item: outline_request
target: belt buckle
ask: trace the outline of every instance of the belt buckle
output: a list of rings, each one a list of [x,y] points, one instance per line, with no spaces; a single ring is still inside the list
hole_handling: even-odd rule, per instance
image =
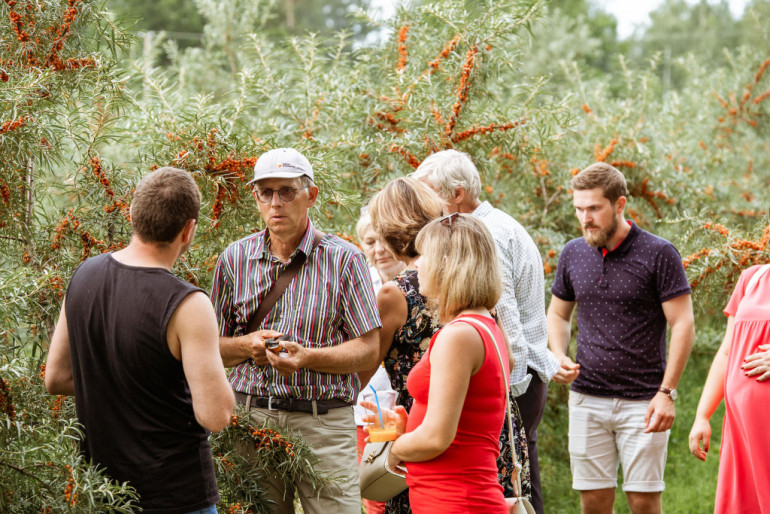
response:
[[[269,396],[268,399],[268,407],[267,405],[268,410],[277,410],[277,408],[273,408],[272,406],[273,396]]]

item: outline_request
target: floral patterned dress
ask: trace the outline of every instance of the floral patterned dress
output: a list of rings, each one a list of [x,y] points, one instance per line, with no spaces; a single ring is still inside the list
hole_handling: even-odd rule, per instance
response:
[[[413,399],[407,391],[406,385],[407,377],[412,368],[417,364],[428,347],[432,336],[440,327],[428,306],[426,298],[419,293],[419,284],[416,270],[405,270],[393,279],[404,295],[407,303],[407,321],[395,334],[390,348],[384,360],[384,366],[390,379],[391,386],[397,393],[397,404],[405,407],[408,413],[412,406]],[[408,490],[386,502],[386,512],[393,514],[411,514],[408,495]]]
[[[518,407],[515,398],[510,394],[511,414],[511,423],[514,433],[513,446],[516,452],[518,461],[522,468],[521,473],[521,495],[531,500],[531,482],[528,450],[526,434]],[[515,497],[512,483],[513,463],[507,423],[504,423],[499,442],[500,454],[497,460],[498,472],[498,481],[503,487],[505,497]]]
[[[419,293],[419,284],[416,270],[405,270],[393,279],[404,295],[407,302],[407,321],[395,334],[390,348],[384,360],[384,366],[390,379],[391,386],[397,393],[397,404],[405,407],[408,413],[414,401],[406,389],[406,382],[410,371],[419,361],[429,346],[432,337],[441,327],[427,303],[427,299]],[[529,463],[525,433],[515,398],[511,396],[512,422],[514,433],[513,445],[522,468],[521,474],[523,495],[529,498],[531,494],[531,487],[529,477]],[[504,424],[500,439],[500,455],[498,459],[498,479],[504,490],[504,497],[514,497],[511,479],[513,469],[507,424]],[[391,514],[410,514],[411,510],[407,490],[386,502],[386,513]]]

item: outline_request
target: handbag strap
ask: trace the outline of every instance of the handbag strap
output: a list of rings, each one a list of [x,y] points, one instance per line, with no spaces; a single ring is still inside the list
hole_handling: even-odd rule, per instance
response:
[[[518,498],[522,495],[521,476],[522,465],[519,463],[513,443],[514,435],[511,419],[511,409],[509,393],[509,389],[501,353],[495,338],[492,333],[486,325],[470,317],[458,317],[453,322],[464,322],[484,330],[489,336],[497,355],[501,370],[501,375],[503,383],[503,389],[506,400],[506,417],[509,435],[509,443],[515,471],[515,478],[512,482],[514,493]]]
[[[765,264],[760,269],[756,271],[750,280],[746,288],[744,294],[744,298],[751,291],[755,288],[761,278],[770,268],[770,264]]]
[[[296,276],[303,265],[306,261],[307,257],[304,252],[299,251],[279,275],[265,296],[260,303],[256,313],[248,320],[246,333],[250,333],[258,330],[261,323],[281,296],[282,296],[291,282]],[[324,234],[316,229],[310,254],[318,247]]]

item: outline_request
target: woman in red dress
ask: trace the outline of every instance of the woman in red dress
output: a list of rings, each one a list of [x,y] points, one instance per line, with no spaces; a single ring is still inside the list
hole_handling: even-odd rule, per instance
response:
[[[440,321],[449,323],[431,339],[429,348],[408,376],[407,387],[415,401],[408,416],[401,408],[400,432],[406,431],[392,444],[391,459],[406,462],[410,503],[414,513],[506,513],[508,509],[497,475],[498,442],[506,411],[505,389],[513,356],[500,330],[489,312],[498,301],[501,288],[494,243],[485,225],[471,216],[456,213],[429,223],[420,233],[416,242],[420,257],[417,263],[421,293],[437,304]],[[497,345],[502,355],[509,356],[501,364],[493,344]],[[477,328],[478,322],[483,324],[495,335],[492,340],[483,328]]]
[[[695,457],[706,460],[711,433],[709,420],[720,403],[725,398],[725,413],[715,507],[715,513],[770,513],[770,438],[768,434],[770,416],[766,407],[770,400],[770,297],[770,265],[752,267],[744,270],[724,311],[728,318],[725,336],[711,366],[696,413],[696,417],[689,438],[690,449]]]

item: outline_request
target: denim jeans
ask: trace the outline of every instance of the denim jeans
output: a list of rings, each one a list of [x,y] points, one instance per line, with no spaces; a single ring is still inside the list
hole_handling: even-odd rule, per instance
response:
[[[211,506],[198,510],[191,512],[187,514],[217,514],[216,506],[215,505],[211,505]]]

